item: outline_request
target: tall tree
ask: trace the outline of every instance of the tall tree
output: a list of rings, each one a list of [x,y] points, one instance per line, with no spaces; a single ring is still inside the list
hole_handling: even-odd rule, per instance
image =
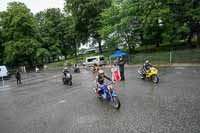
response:
[[[140,43],[140,22],[139,13],[137,12],[138,8],[137,1],[132,1],[122,0],[124,1],[113,0],[112,2],[112,6],[104,11],[101,15],[102,15],[102,19],[101,22],[103,26],[99,31],[99,33],[105,38],[109,38],[106,40],[109,40],[113,38],[118,38],[119,42],[125,47],[128,47],[130,53],[134,50],[134,46],[136,43]]]
[[[5,56],[4,61],[6,63],[11,63],[16,65],[19,64],[33,64],[35,56],[36,51],[40,44],[37,39],[39,38],[37,33],[37,29],[36,22],[32,14],[25,4],[18,2],[12,2],[10,3],[9,3],[6,11],[1,13],[0,18],[1,16],[1,24],[3,40],[3,44],[5,48],[4,55]]]
[[[3,51],[4,53],[3,40],[2,36],[1,25],[0,27],[0,63],[3,63]]]
[[[65,42],[64,41],[64,29],[62,24],[63,22],[64,16],[61,12],[60,9],[56,8],[51,8],[44,11],[42,11],[36,14],[35,16],[37,20],[39,28],[39,31],[42,39],[41,40],[42,44],[42,48],[43,48],[47,49],[50,53],[51,57],[55,59],[56,58],[61,54],[61,49]]]
[[[110,0],[70,0],[66,0],[65,9],[65,10],[68,14],[72,16],[74,22],[74,26],[75,30],[74,30],[80,39],[78,39],[82,42],[86,41],[89,37],[93,37],[99,44],[99,51],[102,52],[101,43],[101,37],[98,32],[99,28],[101,27],[100,18],[101,18],[100,14],[103,10],[109,6],[110,6]]]
[[[180,31],[180,33],[183,33],[187,35],[187,40],[189,44],[191,44],[192,38],[195,36],[197,36],[200,44],[200,1],[198,0],[187,0],[181,1],[183,0],[175,0],[173,1],[174,9],[172,6],[172,13],[174,14],[175,18],[174,18],[177,23],[178,23],[179,27],[178,31]]]
[[[78,47],[80,44],[81,40],[80,33],[78,33],[75,29],[75,24],[74,20],[72,16],[66,16],[64,20],[65,30],[64,35],[65,43],[64,47],[65,51],[69,54],[67,55],[71,55],[77,57],[77,51]]]

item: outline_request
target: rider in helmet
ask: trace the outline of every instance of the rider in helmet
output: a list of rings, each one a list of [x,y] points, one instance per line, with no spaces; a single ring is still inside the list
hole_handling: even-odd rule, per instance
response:
[[[63,70],[63,73],[66,78],[67,73],[70,73],[67,67],[66,66]]]
[[[110,78],[104,74],[104,72],[101,68],[98,72],[97,79],[98,84],[102,85],[103,83],[104,85],[104,80],[105,78],[110,81],[112,81],[111,78]]]
[[[78,64],[76,62],[74,65],[74,72],[80,72],[80,69]]]
[[[145,73],[151,68],[149,67],[153,67],[152,66],[149,61],[150,60],[145,60],[145,62],[143,66],[143,74],[147,74]]]
[[[112,79],[105,75],[103,70],[101,68],[98,72],[97,79],[97,91],[96,91],[98,95],[101,94],[101,90],[102,86],[104,83],[104,79],[106,79],[110,81],[112,81]]]

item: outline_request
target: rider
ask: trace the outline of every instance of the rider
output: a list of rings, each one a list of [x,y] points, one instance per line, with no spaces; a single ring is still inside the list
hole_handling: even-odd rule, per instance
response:
[[[104,79],[106,79],[113,82],[112,79],[105,75],[103,70],[101,68],[98,72],[97,79],[97,91],[96,92],[99,96],[101,93],[101,91],[104,84]]]
[[[143,66],[143,73],[144,77],[146,73],[150,68],[151,66],[152,68],[152,66],[149,61],[150,60],[146,60]]]
[[[74,70],[76,73],[79,69],[78,63],[77,65],[75,62],[74,66]]]
[[[75,63],[74,66],[74,68],[79,68],[78,64]]]
[[[65,67],[63,71],[64,76],[66,77],[68,73],[69,74],[71,75],[67,67]]]

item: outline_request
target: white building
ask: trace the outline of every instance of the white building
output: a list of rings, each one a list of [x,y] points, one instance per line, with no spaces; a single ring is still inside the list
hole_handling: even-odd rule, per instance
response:
[[[81,47],[80,45],[79,50],[84,49],[86,50],[91,49],[96,49],[94,50],[98,49],[99,43],[98,45],[98,41],[97,43],[95,39],[90,37],[86,43],[84,44],[81,43]],[[105,41],[102,41],[101,43],[102,47],[105,43]]]

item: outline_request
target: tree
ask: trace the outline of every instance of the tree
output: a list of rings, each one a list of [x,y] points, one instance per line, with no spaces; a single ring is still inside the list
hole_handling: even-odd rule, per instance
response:
[[[64,36],[65,28],[63,25],[64,16],[61,12],[60,9],[56,8],[51,8],[44,11],[42,11],[36,14],[35,17],[37,20],[38,25],[39,29],[39,34],[40,32],[41,38],[42,48],[44,48],[49,51],[50,54],[53,59],[57,58],[61,53],[61,48],[65,45]]]
[[[89,20],[88,29],[89,33],[92,38],[96,39],[97,43],[98,41],[99,48],[99,52],[102,53],[102,47],[101,45],[102,39],[98,31],[102,26],[101,21],[100,23],[101,18],[101,14],[103,11],[105,9],[111,6],[111,0],[97,0],[93,1],[91,0],[89,6],[91,9],[88,10],[88,13],[90,13]]]
[[[197,37],[200,43],[200,1],[198,0],[185,0],[183,1],[179,0],[175,0],[177,1],[173,1],[174,8],[172,8],[172,10],[175,15],[175,20],[178,24],[179,25],[179,29],[180,33],[183,33],[187,35],[187,41],[190,45],[191,43],[191,41],[194,36],[198,36]]]
[[[37,40],[39,38],[37,32],[37,27],[36,22],[32,14],[25,4],[18,2],[12,2],[8,4],[8,6],[7,11],[1,13],[0,17],[1,19],[2,32],[3,40],[3,45],[5,48],[4,54],[5,58],[3,62],[17,65],[22,64],[33,64],[35,55],[37,48],[39,48],[40,44]]]
[[[50,54],[48,50],[44,48],[38,48],[36,52],[36,58],[37,62],[42,64],[46,63],[50,56]]]
[[[165,16],[169,16],[169,12],[168,7],[167,7],[165,2],[157,0],[143,0],[139,2],[139,5],[144,8],[140,9],[142,10],[141,25],[143,27],[142,30],[144,42],[147,44],[156,44],[157,47],[159,47],[159,46],[162,41],[162,36],[163,28],[163,23],[160,22],[167,22],[169,21],[165,18],[168,18]]]
[[[115,38],[118,38],[118,42],[124,46],[124,47],[128,47],[130,54],[134,49],[134,45],[141,42],[140,40],[140,36],[139,32],[140,28],[140,21],[139,16],[137,12],[137,1],[132,1],[122,0],[124,1],[113,0],[112,5],[110,8],[104,10],[104,12],[100,15],[102,15],[102,19],[101,22],[103,26],[102,27],[99,31],[99,32],[103,38],[105,38],[108,40]]]
[[[101,18],[100,14],[103,10],[104,9],[110,5],[110,0],[70,0],[66,0],[65,9],[66,13],[72,16],[74,24],[74,30],[79,39],[77,40],[80,44],[80,42],[84,43],[89,37],[93,37],[99,44],[99,49],[100,53],[102,52],[101,43],[101,37],[98,32],[98,30],[101,26],[100,19]]]
[[[35,54],[37,50],[39,42],[34,39],[18,39],[20,40],[13,41],[9,41],[5,43],[4,42],[5,48],[5,52],[4,50],[5,56],[6,57],[4,61],[4,62],[8,64],[23,65],[33,65],[33,64],[35,61]]]
[[[3,43],[3,39],[2,39],[2,32],[0,27],[0,63],[3,63],[3,52],[4,52],[4,48],[2,43]],[[1,27],[1,26],[0,26]]]
[[[147,38],[151,38],[152,40],[156,40],[156,38],[162,38],[166,41],[170,42],[171,43],[175,40],[187,40],[188,43],[191,44],[191,41],[194,36],[199,36],[200,30],[200,1],[196,0],[191,0],[193,1],[187,0],[169,0],[165,1],[153,0],[143,0],[145,1],[140,1],[144,8],[143,26],[145,31],[148,31],[145,34]],[[158,23],[159,18],[163,22],[164,26],[161,30]]]
[[[74,20],[72,16],[66,16],[64,22],[65,27],[64,38],[66,43],[65,44],[65,48],[66,52],[70,53],[68,54],[76,57],[77,57],[77,50],[79,46],[81,41],[81,37],[80,34],[82,33],[78,33],[75,29],[75,24]]]

